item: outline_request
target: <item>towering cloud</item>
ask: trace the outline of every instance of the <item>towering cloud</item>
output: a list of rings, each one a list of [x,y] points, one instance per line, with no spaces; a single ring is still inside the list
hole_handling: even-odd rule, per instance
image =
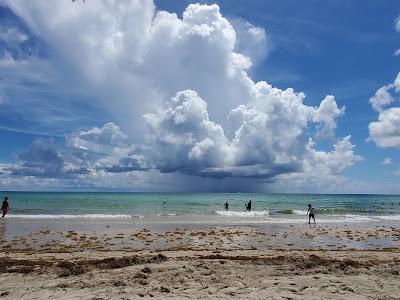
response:
[[[7,73],[16,79],[21,77],[21,68],[28,70],[27,74],[40,74],[40,91],[31,88],[27,91],[36,97],[16,97],[14,102],[6,105],[32,107],[26,102],[40,98],[40,112],[50,114],[49,125],[54,125],[61,117],[57,114],[59,107],[74,107],[74,119],[85,112],[76,108],[89,106],[103,112],[113,123],[87,130],[79,130],[67,135],[64,146],[57,146],[51,141],[35,141],[29,150],[20,155],[15,165],[3,167],[4,173],[24,176],[75,177],[93,180],[119,173],[133,174],[175,173],[215,180],[225,178],[257,178],[271,182],[278,180],[297,180],[317,171],[330,178],[337,178],[344,169],[360,159],[354,152],[349,137],[335,138],[336,119],[344,114],[344,107],[339,108],[333,96],[326,96],[317,107],[304,105],[305,95],[290,89],[277,89],[264,81],[254,82],[246,72],[266,54],[266,31],[243,21],[231,22],[221,14],[218,5],[190,4],[180,18],[175,14],[157,10],[151,0],[122,2],[108,1],[89,1],[85,4],[67,1],[33,1],[11,0],[5,2],[25,23],[34,35],[46,45],[46,55],[31,54],[21,57],[2,57],[0,64],[8,64]],[[319,151],[316,142],[320,137],[332,142],[333,151]],[[59,92],[63,97],[40,97],[44,87]],[[380,109],[389,103],[379,100],[370,100]],[[29,116],[39,124],[39,115],[34,108]],[[53,158],[48,162],[38,159],[47,155]],[[11,91],[16,88],[14,84],[3,87]],[[64,110],[63,120],[68,124],[67,115]]]
[[[309,123],[316,122],[324,132],[332,132],[336,127],[335,118],[343,113],[343,109],[338,109],[333,97],[329,96],[323,100],[318,108],[303,105],[304,94],[295,94],[292,90],[283,91],[272,87],[263,81],[252,87],[256,96],[252,104],[238,106],[230,112],[228,118],[235,133],[233,139],[228,138],[220,125],[210,121],[206,102],[200,98],[196,92],[189,90],[177,93],[175,97],[156,113],[146,115],[145,118],[151,130],[149,140],[156,155],[158,168],[164,172],[181,172],[197,175],[215,177],[274,177],[280,174],[295,172],[302,172],[311,165],[325,165],[329,173],[338,173],[360,158],[352,152],[353,146],[347,137],[335,145],[335,151],[331,153],[316,151],[314,145],[305,132]]]
[[[211,115],[218,121],[223,121],[232,107],[248,102],[251,98],[247,86],[247,77],[241,73],[252,65],[250,57],[238,52],[238,49],[254,57],[260,56],[254,52],[265,46],[264,30],[250,25],[240,31],[241,40],[237,40],[236,32],[228,20],[222,16],[217,5],[189,5],[180,19],[176,14],[155,10],[154,4],[151,0],[122,2],[117,4],[113,1],[91,1],[84,4],[66,0],[51,2],[41,0],[28,3],[24,1],[5,1],[13,11],[24,20],[33,33],[47,45],[46,55],[32,56],[22,59],[13,59],[13,63],[8,65],[7,71],[10,76],[21,77],[20,69],[35,61],[43,62],[31,66],[26,74],[38,73],[44,85],[50,84],[57,90],[67,93],[68,88],[83,95],[82,99],[87,105],[110,112],[115,120],[125,128],[128,133],[143,135],[141,116],[179,91],[189,89],[195,90],[207,100]],[[59,100],[55,97],[42,105],[47,110],[55,111]],[[26,104],[27,98],[21,95],[15,104]],[[62,101],[71,101],[75,104],[73,95]],[[31,114],[31,118],[40,117],[35,114]]]

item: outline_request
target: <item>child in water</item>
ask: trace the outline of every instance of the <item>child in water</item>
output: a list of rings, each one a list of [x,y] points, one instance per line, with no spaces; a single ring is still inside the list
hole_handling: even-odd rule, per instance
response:
[[[9,206],[8,200],[8,197],[4,197],[4,198],[1,209],[3,214],[2,213],[2,217],[3,219],[8,212]]]
[[[309,225],[310,223],[311,218],[313,218],[315,224],[315,211],[316,213],[315,207],[314,209],[310,203],[308,206],[307,214],[308,212],[309,218]]]

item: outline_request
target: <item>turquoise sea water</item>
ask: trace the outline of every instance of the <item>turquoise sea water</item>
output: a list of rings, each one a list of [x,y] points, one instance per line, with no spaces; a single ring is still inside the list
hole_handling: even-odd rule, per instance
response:
[[[133,222],[202,223],[241,223],[245,222],[266,223],[301,223],[307,220],[306,212],[308,203],[312,203],[316,210],[317,221],[329,223],[358,222],[387,222],[396,223],[400,222],[400,195],[330,195],[284,194],[209,193],[199,194],[145,193],[52,193],[8,192],[0,195],[9,197],[10,207],[8,218],[34,219],[128,219]],[[252,212],[246,212],[243,205],[250,200],[252,201]],[[230,204],[229,210],[225,211],[223,205],[226,201]]]

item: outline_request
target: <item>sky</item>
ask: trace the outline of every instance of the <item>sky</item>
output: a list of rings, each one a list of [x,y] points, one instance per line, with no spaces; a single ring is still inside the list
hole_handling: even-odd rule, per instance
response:
[[[275,0],[261,1],[230,0],[216,1],[135,0],[129,1],[46,1],[0,0],[0,189],[35,191],[119,191],[206,192],[341,193],[400,193],[400,7],[397,0],[372,0],[358,1],[338,0],[316,1]]]

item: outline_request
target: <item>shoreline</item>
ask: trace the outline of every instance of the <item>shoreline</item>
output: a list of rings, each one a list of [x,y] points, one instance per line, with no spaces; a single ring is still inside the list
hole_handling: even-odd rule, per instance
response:
[[[323,224],[317,223],[313,224],[231,224],[145,223],[135,223],[123,221],[105,221],[81,220],[73,222],[45,220],[36,221],[8,219],[0,222],[0,252],[24,252],[67,251],[96,250],[163,250],[178,247],[192,249],[255,249],[259,250],[282,249],[344,249],[348,248],[366,250],[389,248],[400,248],[400,224],[388,223],[378,223]]]

